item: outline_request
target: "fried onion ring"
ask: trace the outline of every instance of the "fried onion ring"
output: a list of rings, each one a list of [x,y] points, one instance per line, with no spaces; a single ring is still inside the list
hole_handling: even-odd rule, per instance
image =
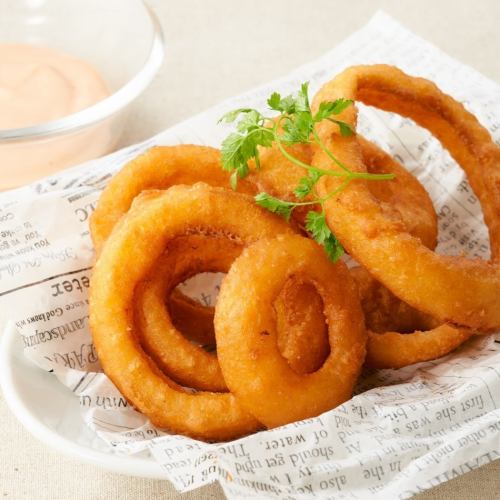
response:
[[[257,240],[267,235],[292,232],[285,221],[256,206],[251,198],[223,189],[211,188],[201,183],[190,187],[176,186],[164,191],[144,193],[138,202],[120,222],[108,239],[94,268],[90,290],[90,324],[94,343],[104,371],[126,398],[158,427],[208,440],[228,440],[256,430],[260,425],[250,414],[244,411],[234,396],[229,393],[198,392],[194,394],[176,384],[159,369],[140,347],[133,315],[134,292],[137,285],[147,276],[170,242],[177,237],[189,234],[205,234],[217,237],[229,237],[240,243],[253,238]]]
[[[344,263],[332,264],[321,247],[311,240],[297,235],[280,235],[273,239],[264,239],[246,248],[234,262],[222,283],[214,319],[219,361],[226,383],[243,407],[270,428],[317,415],[338,405],[350,398],[365,357],[366,333],[356,288]],[[277,345],[275,313],[272,304],[291,276],[316,287],[323,301],[331,351],[323,364],[317,371],[305,375],[296,373],[281,355]]]
[[[202,347],[191,342],[174,325],[165,303],[165,298],[178,283],[201,272],[226,272],[234,259],[241,253],[242,245],[226,238],[214,238],[198,235],[193,235],[173,240],[147,277],[136,289],[135,304],[137,326],[143,348],[153,359],[165,374],[181,385],[200,390],[222,392],[227,390],[215,353],[206,352]]]
[[[395,369],[421,362],[437,359],[452,352],[472,336],[472,330],[454,327],[448,324],[442,324],[434,328],[424,331],[414,331],[407,334],[394,331],[387,331],[381,334],[368,330],[368,340],[366,366],[373,368],[391,368]]]
[[[437,359],[450,353],[472,336],[473,331],[466,328],[457,328],[448,324],[443,324],[426,314],[414,309],[393,295],[390,291],[377,281],[362,267],[351,268],[351,275],[357,284],[362,307],[368,332],[368,339],[366,365],[372,368],[399,368],[420,362]]]
[[[90,230],[93,242],[97,255],[100,253],[102,246],[116,224],[129,209],[135,197],[145,190],[158,189],[165,189],[178,184],[193,184],[201,181],[212,186],[229,188],[229,174],[221,168],[220,151],[210,147],[194,145],[178,145],[176,146],[156,146],[139,155],[124,166],[111,180],[102,193],[95,209],[90,219]],[[242,180],[238,185],[238,191],[243,193],[254,194],[255,188],[248,180]]]
[[[396,68],[384,65],[350,67],[323,87],[314,98],[313,109],[317,109],[321,101],[332,101],[338,98],[356,99],[370,105],[408,117],[434,134],[464,170],[481,205],[490,236],[492,261],[439,255],[425,247],[420,240],[409,235],[404,223],[393,218],[384,205],[372,195],[366,182],[355,180],[343,191],[325,203],[327,222],[349,253],[397,296],[414,307],[444,321],[484,331],[500,328],[500,268],[498,261],[500,250],[500,148],[493,143],[488,132],[462,105],[440,91],[437,86],[425,79],[408,76]],[[320,138],[338,159],[354,171],[363,172],[367,170],[356,136],[342,137],[337,126],[325,121],[317,127]],[[318,183],[318,192],[322,197],[339,186],[338,179],[325,175]],[[314,164],[321,168],[332,168],[331,162],[319,148],[315,148]],[[357,113],[355,107],[349,107],[339,118],[355,128]]]

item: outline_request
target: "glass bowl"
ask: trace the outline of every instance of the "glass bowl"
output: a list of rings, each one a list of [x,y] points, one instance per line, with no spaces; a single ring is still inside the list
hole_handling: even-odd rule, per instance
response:
[[[142,0],[12,0],[0,0],[0,43],[27,43],[49,47],[66,53],[90,63],[104,79],[110,92],[108,97],[87,108],[59,119],[21,128],[0,130],[0,191],[33,181],[60,169],[106,154],[114,148],[126,124],[126,117],[132,103],[150,83],[160,67],[164,57],[164,43],[160,24],[151,9]]]

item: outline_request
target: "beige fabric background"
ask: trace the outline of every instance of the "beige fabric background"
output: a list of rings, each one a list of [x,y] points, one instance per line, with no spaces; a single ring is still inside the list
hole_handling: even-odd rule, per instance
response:
[[[137,104],[122,144],[126,145],[146,138],[224,99],[284,74],[298,65],[316,58],[364,24],[377,9],[383,9],[416,33],[434,43],[452,56],[470,65],[500,83],[499,51],[500,47],[500,2],[496,0],[347,0],[252,0],[149,0],[163,24],[168,45],[166,61],[159,75]],[[0,498],[13,499],[66,500],[113,499],[127,500],[180,499],[219,499],[223,497],[219,486],[212,486],[181,496],[166,482],[125,477],[103,471],[59,455],[37,442],[11,415],[0,394]],[[500,498],[500,460],[448,483],[420,496],[418,500],[467,500]]]

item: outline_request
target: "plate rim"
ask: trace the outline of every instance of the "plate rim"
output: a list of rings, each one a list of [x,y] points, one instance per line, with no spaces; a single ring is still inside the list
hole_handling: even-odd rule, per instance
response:
[[[114,455],[77,444],[71,440],[60,435],[40,421],[24,403],[15,387],[14,374],[15,353],[19,334],[13,325],[6,325],[0,337],[0,386],[8,407],[17,419],[30,434],[42,443],[64,455],[85,463],[93,465],[115,473],[131,476],[153,479],[167,480],[165,473],[159,464],[151,458]],[[54,382],[59,383],[55,377]]]

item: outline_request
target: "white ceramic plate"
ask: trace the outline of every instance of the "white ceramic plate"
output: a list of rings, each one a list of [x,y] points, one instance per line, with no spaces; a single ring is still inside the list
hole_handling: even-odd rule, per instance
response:
[[[51,374],[44,371],[35,366],[24,357],[21,337],[14,328],[7,328],[1,336],[0,355],[0,384],[7,403],[13,413],[32,435],[44,443],[69,456],[114,472],[140,477],[164,479],[164,473],[158,464],[146,454],[129,456],[118,455],[88,428],[83,421],[78,399]]]

